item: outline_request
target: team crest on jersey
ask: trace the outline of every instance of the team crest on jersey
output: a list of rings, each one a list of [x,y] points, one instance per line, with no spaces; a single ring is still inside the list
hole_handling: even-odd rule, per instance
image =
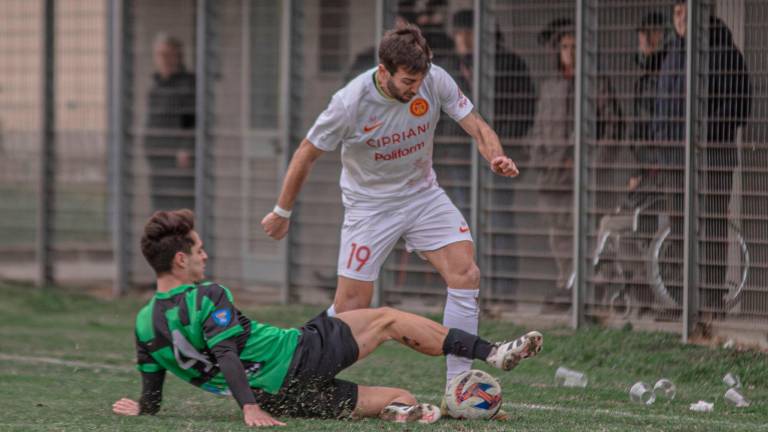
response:
[[[410,113],[416,117],[420,117],[427,113],[429,109],[429,104],[425,99],[421,98],[416,98],[410,105]]]
[[[215,324],[221,327],[225,327],[230,323],[232,315],[230,309],[220,309],[215,311],[212,315]]]

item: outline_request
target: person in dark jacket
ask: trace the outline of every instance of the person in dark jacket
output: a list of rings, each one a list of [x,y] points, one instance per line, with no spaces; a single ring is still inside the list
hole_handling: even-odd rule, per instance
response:
[[[636,59],[640,74],[633,87],[633,116],[630,132],[631,149],[639,166],[629,179],[628,190],[634,193],[643,183],[643,189],[651,188],[657,174],[656,166],[659,162],[658,149],[655,145],[653,128],[656,108],[659,73],[666,54],[664,43],[668,23],[664,15],[658,12],[651,12],[642,19],[637,29],[638,41],[638,51]]]
[[[703,240],[699,260],[706,265],[700,274],[699,283],[703,289],[703,306],[716,306],[725,283],[727,252],[728,211],[734,169],[738,163],[738,147],[735,141],[738,129],[745,125],[751,110],[751,88],[746,63],[740,50],[735,46],[731,32],[720,18],[713,16],[709,19],[708,32],[709,46],[707,47],[708,71],[704,77],[706,89],[706,110],[699,118],[706,123],[706,135],[702,142],[693,143],[701,149],[698,169],[703,175],[699,177],[698,189],[704,193],[699,209],[702,220],[699,240]],[[682,169],[685,156],[683,141],[685,137],[686,45],[685,40],[687,31],[686,24],[687,6],[685,1],[680,1],[674,5],[674,18],[675,36],[669,46],[667,55],[661,67],[658,89],[659,96],[656,102],[656,120],[654,124],[654,139],[672,145],[671,149],[662,153],[660,163]]]
[[[195,140],[194,136],[195,120],[195,76],[186,70],[183,63],[183,45],[177,38],[160,33],[155,39],[153,49],[155,71],[152,77],[152,84],[149,91],[147,113],[145,124],[146,130],[144,144],[149,170],[151,205],[151,211],[178,208],[194,208],[194,162]]]

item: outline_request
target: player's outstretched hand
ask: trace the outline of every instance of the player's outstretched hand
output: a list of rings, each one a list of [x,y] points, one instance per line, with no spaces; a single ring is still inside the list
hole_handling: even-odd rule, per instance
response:
[[[507,177],[515,177],[520,173],[515,163],[509,158],[505,156],[498,156],[491,161],[491,170],[495,173]]]
[[[269,212],[263,219],[261,223],[266,234],[275,240],[279,240],[285,237],[288,231],[290,220],[282,217],[273,212]]]
[[[126,398],[122,398],[114,403],[112,407],[112,411],[116,414],[121,415],[132,416],[136,416],[140,414],[140,409],[139,405],[136,401]]]
[[[258,427],[265,426],[285,426],[286,424],[275,419],[266,412],[261,409],[257,404],[247,404],[243,406],[244,420],[247,426],[254,426]]]

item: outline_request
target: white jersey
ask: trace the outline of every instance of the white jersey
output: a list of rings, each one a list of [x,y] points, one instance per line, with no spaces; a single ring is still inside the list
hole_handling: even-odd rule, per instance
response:
[[[341,158],[343,167],[340,180],[344,207],[376,208],[389,203],[394,203],[430,188],[437,187],[436,175],[432,167],[433,143],[434,132],[442,110],[457,122],[472,112],[473,105],[446,71],[438,66],[432,65],[417,93],[407,104],[383,96],[376,87],[374,79],[375,68],[367,71],[354,79],[334,95],[325,111],[319,116],[307,135],[307,140],[321,150],[332,151],[341,143]]]

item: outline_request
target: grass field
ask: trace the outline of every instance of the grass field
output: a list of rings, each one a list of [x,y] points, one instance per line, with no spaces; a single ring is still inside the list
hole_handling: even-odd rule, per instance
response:
[[[677,335],[610,330],[594,328],[574,332],[567,329],[545,331],[544,352],[508,373],[491,371],[503,384],[505,409],[513,415],[511,423],[448,420],[431,425],[399,425],[372,420],[350,422],[283,419],[289,424],[284,430],[326,431],[439,430],[478,431],[515,430],[596,431],[662,430],[667,431],[768,431],[768,355],[752,352],[739,352],[681,345]],[[117,301],[106,301],[60,291],[42,292],[29,287],[0,285],[0,422],[1,431],[87,431],[102,430],[149,431],[246,430],[234,400],[205,393],[171,376],[167,379],[162,411],[156,416],[128,418],[111,415],[111,402],[123,396],[137,398],[140,390],[138,375],[133,368],[132,319],[143,301],[133,298]],[[425,401],[438,402],[444,371],[444,359],[421,356],[390,342],[372,356],[343,373],[342,377],[361,383],[407,387]],[[660,377],[670,378],[678,387],[676,400],[645,407],[629,402],[627,389],[640,379],[652,385]],[[288,326],[298,324],[317,313],[317,308],[293,306],[289,307],[242,307],[252,319]],[[724,405],[722,376],[729,370],[740,375],[752,407],[738,409]],[[553,385],[554,370],[561,365],[587,372],[591,382],[586,389],[559,388]],[[515,336],[527,329],[509,323],[484,322],[480,332],[491,339]],[[716,403],[713,413],[689,412],[688,404],[701,399]]]

